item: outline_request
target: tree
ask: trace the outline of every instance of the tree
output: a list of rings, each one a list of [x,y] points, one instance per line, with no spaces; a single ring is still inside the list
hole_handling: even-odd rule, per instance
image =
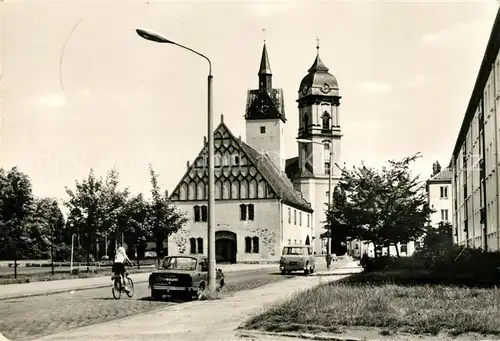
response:
[[[150,164],[150,179],[152,187],[151,191],[152,197],[148,215],[148,223],[151,230],[151,235],[155,241],[158,260],[163,250],[163,242],[168,241],[168,237],[180,230],[187,221],[187,219],[184,214],[171,204],[167,191],[161,192],[158,182],[158,176]]]
[[[143,254],[147,244],[147,240],[150,234],[148,222],[148,214],[149,206],[141,193],[127,201],[126,208],[125,208],[127,220],[125,226],[126,232],[125,232],[127,244],[135,248],[136,252],[137,267],[140,268],[140,256]]]
[[[86,253],[87,271],[89,271],[91,252],[92,245],[103,231],[106,209],[104,189],[104,183],[102,178],[97,178],[91,168],[88,178],[81,182],[75,181],[75,191],[65,188],[70,199],[64,203],[69,208],[68,222],[70,226],[77,231],[79,241]]]
[[[343,169],[342,177],[336,187],[333,197],[332,204],[327,215],[326,227],[333,230],[340,229],[339,234],[347,239],[358,239],[368,241],[374,244],[375,249],[417,239],[422,236],[425,231],[424,227],[428,221],[428,216],[431,211],[426,204],[424,189],[424,184],[418,181],[418,177],[412,177],[409,166],[419,157],[419,153],[413,156],[404,158],[399,161],[390,160],[388,165],[380,171],[362,164],[360,168],[355,167],[351,170]]]
[[[103,216],[102,229],[103,233],[109,234],[112,240],[121,240],[121,236],[126,232],[126,227],[128,218],[126,212],[128,196],[130,195],[128,188],[121,190],[118,188],[119,180],[119,172],[112,168],[108,173],[105,179],[102,193],[103,205]]]
[[[27,175],[19,171],[17,167],[14,167],[6,173],[3,169],[0,169],[0,216],[2,221],[0,225],[1,230],[0,235],[0,243],[4,257],[14,257],[14,277],[17,278],[17,261],[23,252],[27,250],[28,241],[27,224],[34,211],[34,200],[31,182]]]

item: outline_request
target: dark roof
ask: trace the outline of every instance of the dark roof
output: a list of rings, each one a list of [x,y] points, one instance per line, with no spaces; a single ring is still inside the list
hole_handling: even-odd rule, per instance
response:
[[[299,97],[303,97],[309,94],[313,95],[332,96],[339,96],[339,91],[338,93],[339,87],[338,82],[335,76],[328,72],[330,70],[326,66],[322,61],[318,53],[311,67],[309,68],[308,73],[301,81],[298,92],[299,92]]]
[[[450,182],[451,184],[453,174],[451,169],[450,168],[446,168],[437,174],[431,177],[427,182],[428,183],[437,183]]]
[[[285,172],[281,172],[267,154],[261,153],[256,150],[244,142],[242,144],[243,149],[258,171],[260,171],[262,176],[266,179],[277,195],[277,196],[281,198],[285,204],[311,212],[313,212],[311,204],[304,199],[301,192],[296,190]]]
[[[286,122],[283,94],[283,89],[272,89],[269,91],[262,91],[258,89],[248,90],[245,117],[248,120],[257,120],[263,119],[278,118],[285,122]]]
[[[483,58],[469,102],[466,111],[455,145],[449,167],[453,166],[453,160],[457,157],[469,128],[470,124],[473,119],[478,106],[482,98],[485,86],[491,72],[492,67],[499,52],[500,48],[500,10],[499,8],[491,32]]]
[[[306,164],[306,168],[299,167],[299,161],[298,157],[292,157],[294,158],[287,159],[286,162],[285,167],[285,171],[289,179],[304,178],[313,178],[314,176],[310,164]]]

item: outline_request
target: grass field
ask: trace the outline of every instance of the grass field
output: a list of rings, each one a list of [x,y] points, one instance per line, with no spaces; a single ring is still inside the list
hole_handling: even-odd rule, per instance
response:
[[[415,334],[433,334],[446,333],[454,336],[466,333],[476,333],[494,335],[500,335],[500,313],[499,309],[500,297],[500,288],[470,288],[451,286],[431,285],[406,286],[389,284],[381,285],[356,285],[345,283],[329,283],[298,294],[263,313],[250,319],[242,328],[279,332],[291,331],[310,332],[339,332],[347,327],[379,327],[383,336],[398,332],[405,332]]]

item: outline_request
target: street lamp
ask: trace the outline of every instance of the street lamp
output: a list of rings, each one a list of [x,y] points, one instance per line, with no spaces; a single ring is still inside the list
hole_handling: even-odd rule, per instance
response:
[[[73,267],[73,263],[74,247],[74,238],[75,234],[73,232],[72,236],[71,253],[70,270],[71,274],[72,273]]]
[[[208,211],[208,219],[207,223],[208,227],[208,288],[211,291],[215,291],[216,285],[215,281],[216,273],[215,268],[216,264],[215,257],[215,232],[214,228],[215,224],[215,207],[214,184],[214,145],[213,126],[212,103],[212,68],[210,59],[204,55],[192,49],[172,41],[157,33],[144,29],[137,29],[136,31],[139,36],[143,38],[154,42],[172,44],[187,50],[207,60],[209,68],[208,77],[208,113],[207,117],[208,123],[208,129],[207,133],[208,141]]]
[[[333,141],[330,141],[326,143],[313,141],[312,140],[302,139],[298,139],[295,141],[299,142],[297,143],[310,144],[329,145],[329,151],[330,149],[329,158],[329,166],[330,164],[329,171],[328,194],[328,208],[329,210],[331,205],[332,191],[332,183],[333,155]],[[327,255],[330,255],[331,251],[331,247],[330,242],[331,240],[329,235],[327,238]],[[330,228],[329,234],[331,235],[331,230]]]

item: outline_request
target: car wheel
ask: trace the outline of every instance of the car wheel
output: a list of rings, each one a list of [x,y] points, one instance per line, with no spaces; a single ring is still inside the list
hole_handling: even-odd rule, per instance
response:
[[[160,291],[159,293],[158,291],[152,289],[151,292],[151,296],[152,300],[157,301],[161,300],[163,296]]]

